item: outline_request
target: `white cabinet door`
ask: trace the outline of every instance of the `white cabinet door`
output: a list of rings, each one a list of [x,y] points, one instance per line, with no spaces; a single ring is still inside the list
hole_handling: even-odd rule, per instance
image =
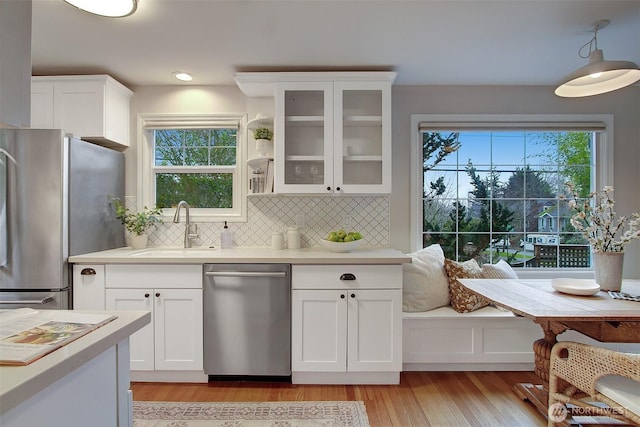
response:
[[[348,305],[348,342],[347,349],[348,359],[347,363],[349,371],[380,372],[384,371],[397,372],[402,371],[402,358],[401,354],[402,344],[402,289],[392,290],[349,290]]]
[[[333,137],[334,153],[334,187],[342,193],[389,193],[391,189],[391,84],[376,82],[334,82],[334,133]]]
[[[130,344],[131,370],[154,370],[154,330],[155,326],[154,317],[154,301],[155,297],[152,289],[106,289],[106,310],[150,311],[152,315],[151,323],[146,326],[135,333],[130,337]]]
[[[54,83],[54,126],[68,131],[79,137],[96,137],[104,135],[104,114],[105,88],[104,83],[88,81],[59,81]]]
[[[277,193],[330,193],[334,192],[333,183],[333,84],[329,82],[281,82],[276,85],[275,96],[274,147],[276,173],[274,186]]]
[[[44,129],[54,129],[54,87],[53,82],[43,81],[32,81],[31,86],[31,128]]]
[[[203,370],[203,328],[202,289],[156,289],[154,296],[155,309],[154,313],[155,331],[155,370]]]
[[[346,371],[347,309],[347,291],[329,290],[293,290],[292,295],[292,371],[318,371],[341,372]]]
[[[83,265],[77,264],[73,266],[73,309],[80,310],[105,310],[105,265]]]

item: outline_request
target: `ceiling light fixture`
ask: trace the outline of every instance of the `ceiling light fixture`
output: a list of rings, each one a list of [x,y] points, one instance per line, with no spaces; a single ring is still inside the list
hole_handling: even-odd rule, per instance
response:
[[[179,80],[187,82],[187,81],[191,81],[193,78],[189,73],[182,71],[178,71],[173,73],[174,77]]]
[[[609,20],[600,20],[593,24],[594,37],[579,49],[578,53],[581,58],[589,58],[589,63],[568,75],[556,89],[555,94],[562,97],[580,97],[596,95],[616,90],[631,85],[640,79],[640,70],[635,62],[627,61],[605,61],[602,50],[598,49],[597,42],[597,32],[609,24]],[[588,47],[588,54],[583,54],[584,49]]]
[[[63,0],[67,3],[84,11],[98,15],[108,17],[124,17],[133,14],[136,10],[138,0]]]

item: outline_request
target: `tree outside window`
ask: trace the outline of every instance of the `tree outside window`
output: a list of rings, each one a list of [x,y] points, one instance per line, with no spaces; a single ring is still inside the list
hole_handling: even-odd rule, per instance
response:
[[[233,208],[233,184],[237,163],[237,128],[213,128],[209,129],[166,129],[154,131],[154,164],[153,171],[155,178],[155,205],[160,208],[170,208],[176,206],[180,200],[187,200],[191,207],[225,209]]]
[[[570,214],[564,197],[568,195],[565,182],[574,182],[580,194],[586,196],[591,191],[594,171],[594,132],[585,131],[487,130],[433,130],[423,129],[421,133],[422,151],[422,247],[439,242],[448,258],[459,260],[475,259],[481,263],[507,260],[511,265],[521,267],[541,267],[540,252],[548,253],[548,246],[555,247],[555,267],[567,264],[562,258],[565,246],[575,246],[577,251],[590,251],[587,242],[572,227],[568,221]],[[587,262],[569,264],[578,267],[588,267],[588,255]]]

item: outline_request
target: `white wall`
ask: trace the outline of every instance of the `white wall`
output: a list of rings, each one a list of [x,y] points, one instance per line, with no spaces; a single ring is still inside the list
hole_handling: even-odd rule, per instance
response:
[[[410,205],[409,199],[410,167],[409,157],[412,131],[410,124],[411,114],[614,114],[614,184],[618,213],[623,214],[640,211],[640,87],[636,86],[593,97],[571,99],[555,97],[552,87],[530,86],[401,86],[395,85],[392,92],[393,112],[393,188],[390,200],[390,246],[409,253],[411,249],[409,225]],[[272,112],[272,99],[247,99],[237,87],[224,87],[173,86],[169,87],[147,87],[135,88],[131,104],[132,135],[137,135],[136,124],[137,115],[143,113],[227,113],[247,112],[250,120],[258,112]],[[640,278],[640,240],[634,240],[628,248],[625,260],[625,278]],[[136,195],[136,142],[134,137],[130,149],[126,150],[127,164],[127,195]]]
[[[410,251],[409,222],[410,145],[412,133],[410,122],[411,114],[614,114],[614,185],[618,214],[627,214],[640,211],[640,87],[636,86],[593,97],[572,99],[555,97],[552,87],[530,86],[397,86],[393,86],[393,189],[391,197],[391,246],[404,251]],[[640,239],[635,239],[626,250],[624,274],[626,278],[640,278]]]

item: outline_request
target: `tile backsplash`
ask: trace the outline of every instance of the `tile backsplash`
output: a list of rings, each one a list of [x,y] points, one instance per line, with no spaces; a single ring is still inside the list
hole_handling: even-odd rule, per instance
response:
[[[342,228],[361,232],[366,246],[379,247],[389,247],[390,222],[389,196],[383,195],[344,196],[296,195],[271,195],[248,196],[247,210],[248,222],[229,222],[228,225],[233,234],[235,246],[249,246],[261,247],[270,246],[273,232],[281,231],[286,233],[288,227],[296,225],[296,219],[302,217],[305,225],[301,229],[301,247],[318,246],[317,241],[332,230]],[[167,221],[149,236],[149,246],[182,246],[184,237],[184,216],[179,224]],[[192,246],[210,246],[219,247],[223,222],[198,223],[198,238]],[[126,197],[126,203],[130,210],[135,210],[136,202],[135,197]],[[346,225],[345,220],[351,223]]]

